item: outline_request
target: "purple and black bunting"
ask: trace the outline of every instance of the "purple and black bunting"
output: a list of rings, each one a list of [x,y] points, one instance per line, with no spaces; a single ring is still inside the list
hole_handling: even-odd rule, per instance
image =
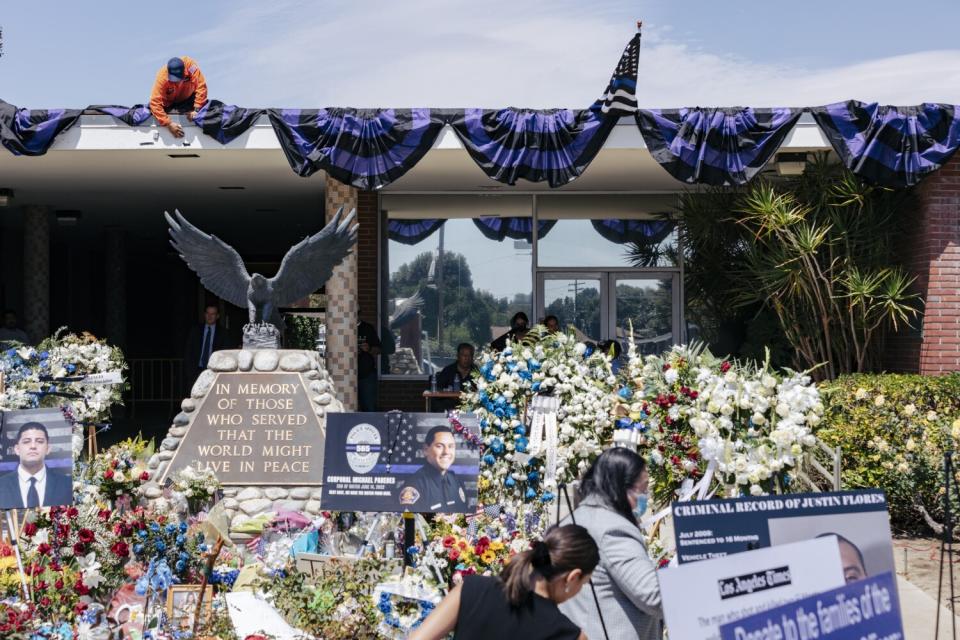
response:
[[[444,225],[445,219],[390,219],[388,222],[388,235],[389,239],[406,245],[414,245],[424,240]]]
[[[647,146],[656,161],[675,178],[684,182],[719,186],[744,184],[754,177],[777,150],[802,114],[802,109],[783,108],[765,109],[739,108],[697,108],[687,109],[637,110],[636,121]]]
[[[88,107],[87,110],[111,116],[130,126],[141,126],[153,117],[148,105],[138,104],[131,107],[112,105],[93,105]]]
[[[340,182],[365,190],[380,189],[401,177],[428,152],[439,135],[448,117],[447,112],[428,109],[336,109],[272,109],[268,111],[271,122],[290,165],[298,175],[306,177],[322,169]]]
[[[449,123],[476,164],[492,179],[512,186],[520,179],[535,182],[547,181],[551,187],[558,187],[568,183],[580,176],[602,147],[619,117],[604,115],[592,109],[577,110],[561,109],[553,110],[509,109],[495,110],[467,109],[457,114]]]
[[[197,112],[194,121],[206,135],[214,138],[222,144],[227,144],[245,132],[254,125],[260,116],[265,112],[261,109],[244,108],[233,105],[227,105],[217,100],[210,100]]]
[[[887,187],[904,187],[917,184],[924,176],[938,169],[947,162],[960,145],[960,114],[956,105],[928,103],[911,107],[880,106],[876,103],[868,104],[851,100],[810,109],[818,124],[847,168],[870,182]]]
[[[511,217],[483,216],[472,220],[475,225],[486,238],[500,242],[507,238],[532,242],[533,221],[532,217]],[[542,238],[556,225],[556,220],[540,220],[537,226],[537,238]]]
[[[675,226],[675,222],[667,219],[650,220],[630,219],[595,219],[591,221],[593,227],[602,237],[611,242],[618,244],[636,243],[642,245],[657,245],[670,235]]]
[[[74,125],[82,113],[81,109],[46,109],[30,110],[20,108],[0,100],[0,143],[15,155],[37,156],[45,154],[57,136]]]

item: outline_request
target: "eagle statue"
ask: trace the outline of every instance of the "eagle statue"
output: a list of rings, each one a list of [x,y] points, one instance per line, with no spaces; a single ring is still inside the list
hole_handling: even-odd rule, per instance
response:
[[[248,309],[250,324],[259,326],[270,322],[282,335],[283,325],[278,308],[294,303],[320,288],[331,277],[334,267],[349,255],[357,237],[354,210],[344,217],[342,206],[329,223],[319,232],[302,240],[287,251],[275,276],[268,278],[258,273],[248,274],[242,259],[236,250],[215,236],[205,233],[187,221],[177,209],[172,217],[168,212],[163,212],[168,223],[171,244],[208,290],[229,303]]]

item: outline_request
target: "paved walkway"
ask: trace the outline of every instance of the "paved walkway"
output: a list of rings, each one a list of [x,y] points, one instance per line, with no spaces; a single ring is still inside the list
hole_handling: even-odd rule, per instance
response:
[[[902,618],[906,640],[933,640],[937,614],[940,614],[940,639],[951,639],[951,612],[942,606],[938,607],[935,599],[905,579],[901,576],[897,576]],[[960,616],[956,620],[958,636],[960,639]]]

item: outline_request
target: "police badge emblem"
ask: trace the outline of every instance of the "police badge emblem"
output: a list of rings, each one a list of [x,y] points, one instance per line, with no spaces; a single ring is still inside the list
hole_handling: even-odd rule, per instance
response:
[[[420,499],[420,493],[412,486],[406,486],[400,491],[399,500],[401,505],[413,505]]]

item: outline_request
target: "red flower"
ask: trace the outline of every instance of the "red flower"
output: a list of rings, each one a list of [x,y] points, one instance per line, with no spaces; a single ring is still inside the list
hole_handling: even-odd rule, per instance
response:
[[[78,542],[73,545],[73,550],[75,554],[80,555],[84,554],[87,549],[87,545],[82,542]]]
[[[49,597],[45,596],[43,596],[40,600],[40,605],[44,607],[49,607],[52,603],[52,602]]]
[[[58,578],[54,584],[55,588],[58,590],[62,589],[64,584],[62,578]]]
[[[490,545],[490,541],[487,536],[483,536],[477,542],[475,550],[476,554],[481,555],[488,549]]]
[[[92,530],[85,528],[81,528],[78,532],[78,538],[80,541],[88,544],[91,543],[95,540],[95,534]]]
[[[77,517],[79,512],[77,508],[71,506],[66,509],[66,515],[70,518],[72,519]]]
[[[43,580],[42,579],[36,582],[36,588],[38,591],[42,591],[47,589],[49,585]]]
[[[0,546],[0,557],[10,557],[14,555],[12,547],[6,543],[2,543]]]
[[[37,548],[37,552],[41,555],[49,555],[52,549],[52,547],[47,543],[41,543]]]
[[[449,552],[448,556],[451,562],[452,561],[457,561],[460,555],[460,551],[458,549],[454,548],[449,551]]]
[[[90,588],[83,583],[82,579],[78,579],[74,586],[74,590],[77,594],[81,596],[88,595],[90,592]]]
[[[79,602],[74,605],[73,609],[76,615],[80,615],[88,608],[88,604],[83,602]]]
[[[103,476],[105,480],[110,480],[114,477],[114,473],[112,469],[108,469],[104,472]]]
[[[127,543],[122,541],[116,541],[111,547],[112,553],[120,558],[126,558],[129,554],[129,547]]]
[[[38,532],[38,528],[37,524],[33,522],[29,522],[24,525],[23,529],[23,533],[26,537],[31,538]]]
[[[143,471],[140,476],[140,481],[145,481],[149,480],[150,476],[149,472],[145,471]]]
[[[698,398],[699,392],[695,390],[691,390],[693,391],[690,391],[689,396],[691,399],[695,400]]]
[[[108,509],[103,509],[98,512],[98,518],[101,522],[105,522],[110,519],[111,515],[111,511]]]
[[[662,368],[663,372],[664,371],[670,370],[671,366],[669,363],[665,363]]]
[[[720,369],[722,373],[726,373],[731,368],[731,364],[727,361],[723,361],[720,366]]]
[[[116,459],[112,459],[114,460],[111,460],[110,466],[112,469],[116,469],[119,465],[119,461]]]
[[[442,540],[442,544],[444,548],[451,548],[456,541],[455,537],[451,535],[446,535]]]

